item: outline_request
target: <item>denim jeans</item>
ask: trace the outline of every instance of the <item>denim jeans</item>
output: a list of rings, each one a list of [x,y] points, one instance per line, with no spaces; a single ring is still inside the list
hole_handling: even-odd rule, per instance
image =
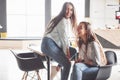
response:
[[[94,80],[96,76],[98,71],[98,67],[89,66],[83,63],[75,63],[73,69],[72,75],[71,76],[71,80]]]
[[[70,61],[68,60],[65,54],[61,48],[59,47],[58,46],[52,39],[45,37],[44,37],[42,41],[41,48],[41,50],[42,52],[50,57],[60,64],[63,68],[61,75],[61,80],[68,80],[69,73],[71,65]]]

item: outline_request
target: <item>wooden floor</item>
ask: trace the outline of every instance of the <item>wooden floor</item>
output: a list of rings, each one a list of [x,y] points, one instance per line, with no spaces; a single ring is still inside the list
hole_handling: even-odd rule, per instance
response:
[[[22,72],[18,67],[16,60],[12,53],[8,50],[2,49],[0,49],[0,80],[21,80],[23,74],[23,70]],[[111,77],[107,80],[119,80],[120,78],[120,50],[115,50],[116,54],[117,52],[118,61],[118,65],[117,65],[113,67]],[[53,66],[51,72],[52,70],[52,75],[51,73],[52,79],[50,80],[60,80],[60,72],[56,72],[55,67],[56,66]],[[41,76],[42,80],[47,80],[47,70],[45,69],[41,69],[43,70],[39,70],[41,71],[39,72]]]

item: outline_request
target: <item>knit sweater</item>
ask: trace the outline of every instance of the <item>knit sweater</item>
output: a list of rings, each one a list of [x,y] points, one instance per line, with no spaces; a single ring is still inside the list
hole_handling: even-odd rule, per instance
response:
[[[71,28],[72,26],[70,20],[70,19],[63,18],[56,26],[50,33],[46,32],[45,31],[44,37],[46,37],[51,38],[54,42],[55,40],[55,42],[59,47],[63,49],[64,53],[67,54],[66,51],[69,46],[69,42],[68,37],[70,35],[68,31],[70,26]]]
[[[79,51],[79,58],[83,60],[85,60],[85,59],[93,62],[93,65],[101,65],[101,59],[102,57],[100,55],[101,53],[99,44],[97,42],[93,41],[94,42],[90,42],[88,45],[87,50],[87,54],[85,48],[85,44],[82,44],[81,49]],[[85,54],[86,54],[86,55],[85,56]]]

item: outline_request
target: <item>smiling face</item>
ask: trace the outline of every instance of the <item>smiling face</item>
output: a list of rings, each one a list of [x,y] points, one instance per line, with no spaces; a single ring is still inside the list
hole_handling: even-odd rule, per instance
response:
[[[87,33],[87,31],[85,25],[86,24],[80,23],[77,29],[77,30],[79,37],[85,37]]]
[[[67,4],[66,7],[66,11],[65,18],[70,18],[72,16],[73,12],[73,6],[71,4]]]

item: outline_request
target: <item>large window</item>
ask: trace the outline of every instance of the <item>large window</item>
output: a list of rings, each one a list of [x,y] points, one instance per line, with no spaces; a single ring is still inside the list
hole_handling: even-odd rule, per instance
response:
[[[45,25],[45,0],[6,0],[7,4],[7,36],[10,37],[42,37],[43,33],[44,33]],[[73,3],[76,9],[77,17],[79,23],[82,20],[84,20],[84,13],[85,8],[84,4],[85,0],[51,0],[51,7],[52,13],[51,17],[57,16],[59,12],[60,12],[64,2],[69,1]]]
[[[44,11],[45,13],[44,9],[45,5],[45,0],[7,0],[7,36],[10,37],[41,37],[43,35],[45,22],[45,14]]]

